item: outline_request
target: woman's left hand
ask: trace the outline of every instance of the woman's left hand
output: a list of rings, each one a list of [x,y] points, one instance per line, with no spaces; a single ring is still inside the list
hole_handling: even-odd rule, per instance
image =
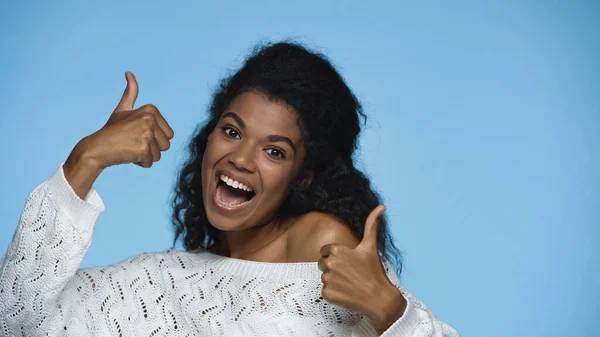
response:
[[[322,297],[329,302],[362,314],[370,319],[378,334],[382,333],[398,319],[402,316],[406,307],[406,301],[400,292],[389,280],[384,270],[377,247],[377,235],[378,219],[386,208],[380,205],[371,212],[366,221],[363,239],[357,247],[353,249],[339,244],[330,244],[323,246],[320,250],[321,257],[318,262],[319,269],[323,272],[322,277],[323,286]]]

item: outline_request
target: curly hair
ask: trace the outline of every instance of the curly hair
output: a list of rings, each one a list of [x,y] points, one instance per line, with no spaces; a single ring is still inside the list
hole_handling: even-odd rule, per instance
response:
[[[214,129],[224,111],[235,97],[247,91],[258,91],[274,102],[281,102],[295,109],[307,153],[302,167],[307,172],[311,172],[312,179],[308,186],[293,188],[281,206],[280,215],[284,216],[305,214],[312,211],[318,211],[334,215],[343,221],[359,238],[363,238],[365,221],[372,210],[380,204],[380,198],[371,186],[370,180],[354,166],[353,157],[361,127],[361,119],[367,120],[360,103],[337,71],[324,55],[309,50],[298,43],[281,42],[257,46],[238,71],[222,80],[214,93],[208,121],[198,126],[188,145],[189,155],[178,175],[173,202],[172,222],[175,230],[174,244],[182,238],[185,250],[191,250],[219,243],[219,231],[208,222],[202,198],[201,165],[209,135]],[[399,276],[402,269],[402,254],[394,244],[386,219],[383,214],[378,221],[377,246],[381,254],[388,260]]]

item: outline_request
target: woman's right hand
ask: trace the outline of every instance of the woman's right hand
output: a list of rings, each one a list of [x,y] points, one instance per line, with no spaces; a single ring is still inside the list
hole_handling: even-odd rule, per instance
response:
[[[160,160],[162,151],[168,150],[170,146],[170,140],[174,137],[174,132],[156,107],[150,104],[134,109],[134,105],[138,95],[138,85],[134,75],[128,71],[126,74],[127,86],[119,103],[105,125],[99,130],[86,138],[84,151],[87,157],[97,163],[101,169],[120,164],[134,163],[145,168],[151,167],[153,163]]]
[[[100,173],[107,167],[121,164],[134,163],[145,168],[149,168],[161,158],[161,152],[169,149],[174,132],[159,111],[154,105],[148,104],[134,110],[133,108],[138,95],[138,85],[134,75],[128,71],[126,74],[127,86],[121,99],[105,125],[99,130],[81,140],[73,150],[63,167],[65,176],[77,194],[83,199]]]

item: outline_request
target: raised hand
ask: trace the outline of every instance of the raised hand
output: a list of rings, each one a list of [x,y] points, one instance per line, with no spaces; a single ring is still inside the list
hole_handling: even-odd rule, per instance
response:
[[[138,95],[138,84],[133,73],[126,72],[127,85],[121,99],[105,125],[99,130],[81,140],[75,147],[64,164],[63,168],[66,179],[80,198],[84,199],[93,183],[105,168],[120,164],[134,163],[145,168],[149,168],[161,158],[161,152],[169,149],[171,140],[174,136],[174,132],[156,107],[150,104],[146,105],[134,110],[134,105]]]
[[[88,143],[88,156],[95,159],[102,168],[120,164],[133,163],[146,168],[151,167],[153,163],[160,160],[162,151],[168,150],[170,146],[170,139],[174,137],[174,132],[156,107],[150,104],[146,105],[134,110],[134,106],[138,93],[138,85],[134,75],[126,72],[127,86],[122,97],[106,124],[97,132],[89,136]]]
[[[318,262],[319,269],[323,272],[322,277],[323,288],[322,293],[323,298],[329,302],[363,314],[370,319],[378,333],[382,333],[401,316],[406,306],[406,300],[390,281],[385,273],[377,247],[377,233],[378,219],[386,208],[380,205],[371,212],[366,221],[363,239],[357,247],[353,249],[340,244],[329,244],[322,247],[320,251],[321,257]]]

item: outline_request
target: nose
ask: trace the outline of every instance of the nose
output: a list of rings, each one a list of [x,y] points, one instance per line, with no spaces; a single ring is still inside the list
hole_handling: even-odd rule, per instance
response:
[[[253,146],[248,142],[241,142],[234,150],[231,154],[229,158],[229,162],[237,168],[238,170],[253,173],[256,171],[255,158],[255,150]]]

